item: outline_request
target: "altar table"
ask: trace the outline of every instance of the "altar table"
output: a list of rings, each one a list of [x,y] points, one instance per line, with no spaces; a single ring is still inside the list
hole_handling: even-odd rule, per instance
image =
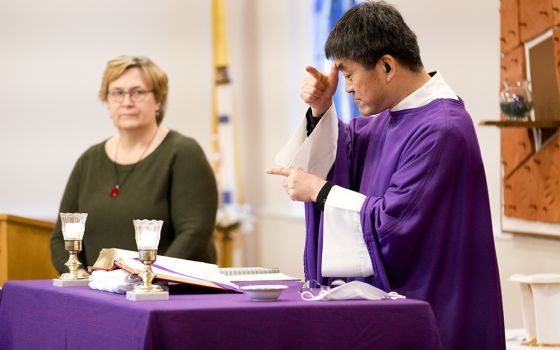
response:
[[[298,292],[301,282],[276,282],[289,285],[277,302],[253,302],[245,294],[171,294],[169,301],[132,302],[121,295],[82,287],[54,288],[51,280],[31,280],[27,281],[6,281],[0,301],[0,349],[101,349],[105,350],[142,349],[378,349],[388,350],[393,349],[438,350],[441,346],[434,315],[428,303],[410,299],[370,301],[362,300],[316,302],[302,301]]]

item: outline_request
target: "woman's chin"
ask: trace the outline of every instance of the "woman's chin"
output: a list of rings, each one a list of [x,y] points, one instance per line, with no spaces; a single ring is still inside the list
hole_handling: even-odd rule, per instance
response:
[[[115,123],[115,126],[120,129],[136,129],[140,127],[141,127],[141,123],[138,122],[138,120],[128,119],[121,119]]]

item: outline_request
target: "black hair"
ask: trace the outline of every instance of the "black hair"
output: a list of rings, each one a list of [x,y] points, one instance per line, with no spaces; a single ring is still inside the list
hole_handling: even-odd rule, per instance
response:
[[[331,31],[325,46],[325,54],[328,59],[349,59],[358,63],[368,69],[373,68],[379,59],[384,55],[388,54],[395,58],[400,64],[413,71],[418,72],[423,68],[416,36],[404,21],[400,13],[392,6],[383,1],[366,1],[347,11]]]

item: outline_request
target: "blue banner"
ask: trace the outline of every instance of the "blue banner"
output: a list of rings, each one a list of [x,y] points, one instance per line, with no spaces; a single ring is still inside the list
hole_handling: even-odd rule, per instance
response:
[[[324,52],[324,47],[330,31],[346,11],[363,1],[364,0],[316,0],[314,8],[314,23],[315,29],[314,52],[314,64],[316,68],[323,72],[329,72],[332,63],[326,59]],[[353,100],[353,96],[345,92],[345,84],[344,79],[339,79],[337,91],[333,98],[339,118],[345,121],[349,120],[360,115],[359,111]]]

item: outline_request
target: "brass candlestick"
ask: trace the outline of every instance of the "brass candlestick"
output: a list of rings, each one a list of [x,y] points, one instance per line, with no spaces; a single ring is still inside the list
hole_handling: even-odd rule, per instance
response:
[[[89,274],[84,274],[78,275],[77,271],[80,265],[83,265],[78,261],[77,255],[82,249],[82,239],[78,240],[65,240],[65,251],[69,253],[69,259],[64,265],[68,267],[70,273],[63,273],[60,277],[60,279],[65,280],[72,280],[85,279],[89,278]]]
[[[150,300],[169,300],[169,293],[160,286],[151,284],[153,280],[157,275],[153,273],[151,265],[157,260],[157,249],[159,242],[161,229],[163,224],[162,220],[133,220],[135,231],[135,238],[139,254],[139,260],[145,265],[140,275],[144,283],[135,287],[133,291],[127,292],[127,299],[135,301]]]
[[[144,265],[144,270],[139,274],[143,281],[143,284],[135,287],[135,292],[161,292],[164,290],[158,285],[153,285],[152,282],[155,276],[152,270],[151,265],[156,260],[157,256],[157,249],[139,249],[139,259]]]
[[[59,278],[53,280],[53,285],[59,287],[70,287],[87,285],[89,281],[89,274],[85,273],[78,273],[78,268],[82,265],[79,260],[77,255],[82,249],[83,236],[85,231],[85,224],[88,213],[60,213],[62,232],[64,240],[64,250],[69,253],[69,258],[65,264],[70,272],[60,274]]]

